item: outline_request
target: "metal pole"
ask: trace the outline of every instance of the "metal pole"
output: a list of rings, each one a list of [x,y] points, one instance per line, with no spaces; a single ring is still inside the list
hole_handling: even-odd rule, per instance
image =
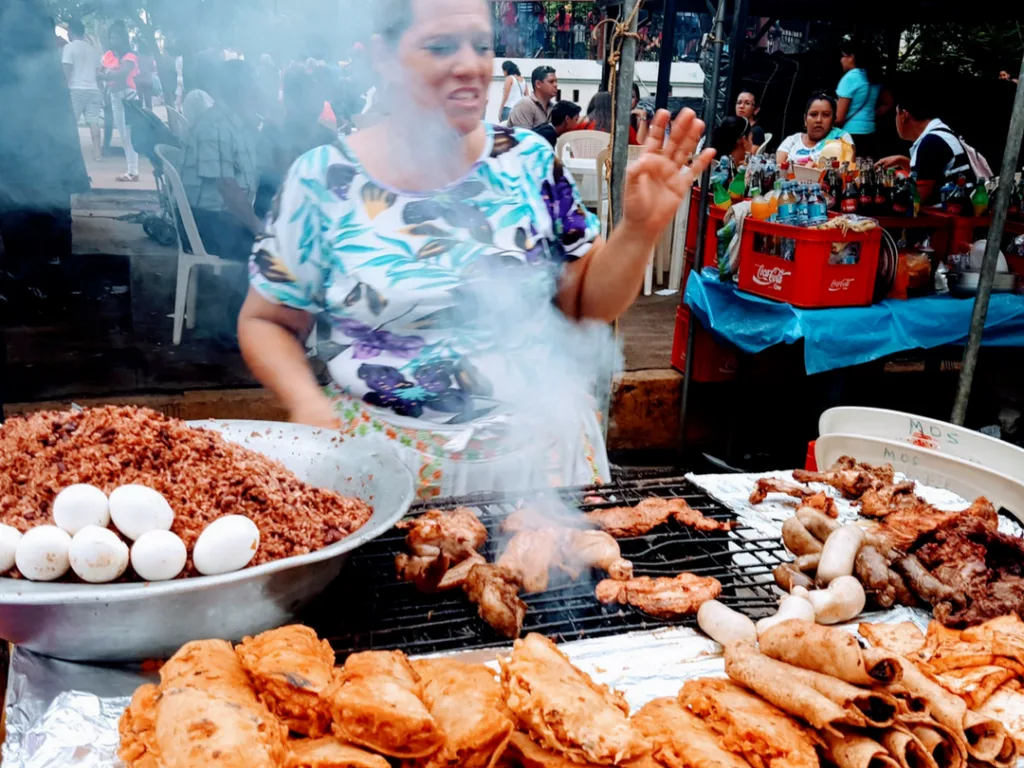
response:
[[[611,29],[611,24],[606,24],[601,28],[603,29],[602,38],[603,43],[601,53],[603,63],[602,76],[600,91],[608,91],[610,87],[611,68],[609,61]],[[608,7],[607,14],[608,19],[619,19],[619,6]]]
[[[744,40],[743,36],[746,20],[747,0],[734,0],[732,27],[730,33],[730,45],[726,76],[726,84],[725,91],[727,99],[731,98],[733,91],[733,81],[744,52]]]
[[[704,74],[712,80],[709,97],[705,106],[704,121],[706,125],[705,132],[709,142],[715,121],[724,29],[724,18],[728,0],[719,0],[712,31],[714,50],[712,72]],[[688,326],[687,353],[684,369],[684,376],[680,414],[680,455],[685,448],[688,403],[692,374],[692,361],[697,319],[691,316]],[[709,167],[702,175],[698,217],[697,241],[694,268],[699,271],[703,263],[706,231],[708,222],[707,214],[710,191],[710,179],[711,171]],[[681,303],[685,303],[685,285],[681,293]]]
[[[1024,89],[1018,83],[1000,173],[1000,182],[997,192],[981,270],[981,275],[972,313],[969,336],[964,356],[952,417],[954,423],[962,426],[965,422],[968,403],[978,360],[991,293],[998,261],[999,248],[1003,232],[1022,139],[1024,135]],[[1022,59],[1020,79],[1024,79],[1024,59]]]
[[[628,155],[631,103],[637,45],[636,37],[624,36],[622,43],[621,53],[616,73],[615,90],[615,109],[616,121],[612,151],[612,162],[610,188],[610,201],[611,219],[613,228],[620,223],[623,213],[623,202]],[[633,11],[642,0],[625,0],[621,8],[621,19],[633,19],[628,32],[637,33],[637,14],[633,16]]]
[[[677,0],[665,0],[663,20],[662,43],[660,56],[656,100],[656,109],[666,109],[672,92],[671,71],[675,53],[676,44]]]

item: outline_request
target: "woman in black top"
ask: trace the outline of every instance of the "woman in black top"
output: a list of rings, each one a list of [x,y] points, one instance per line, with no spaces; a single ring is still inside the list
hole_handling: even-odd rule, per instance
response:
[[[738,95],[735,107],[735,116],[745,118],[750,128],[750,138],[756,151],[765,141],[765,131],[756,123],[760,108],[757,96],[751,91],[743,91]]]

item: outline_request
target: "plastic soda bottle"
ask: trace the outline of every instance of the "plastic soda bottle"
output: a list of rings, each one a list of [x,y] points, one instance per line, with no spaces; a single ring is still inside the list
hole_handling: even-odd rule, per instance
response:
[[[990,200],[986,185],[988,179],[980,178],[977,183],[971,197],[971,202],[973,207],[974,215],[979,217],[984,215],[988,212]]]
[[[712,189],[713,199],[713,205],[717,208],[725,210],[731,207],[732,203],[730,195],[721,180],[716,179]]]
[[[815,226],[827,222],[828,216],[827,202],[818,184],[813,184],[810,189],[808,200],[808,222],[810,226]]]
[[[779,223],[790,225],[794,225],[796,220],[797,214],[796,210],[797,204],[797,199],[792,182],[787,182],[783,185],[778,207],[778,217]]]
[[[770,202],[757,190],[753,198],[751,204],[751,216],[758,221],[765,221],[770,217],[772,212]]]
[[[802,185],[797,188],[796,218],[795,222],[796,226],[807,227],[809,223],[809,209],[808,192]]]

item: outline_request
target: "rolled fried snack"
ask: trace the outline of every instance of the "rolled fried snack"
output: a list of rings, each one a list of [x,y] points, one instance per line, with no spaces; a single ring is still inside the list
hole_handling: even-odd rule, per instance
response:
[[[749,764],[741,757],[725,749],[722,745],[722,737],[673,698],[661,698],[649,702],[633,715],[632,721],[639,731],[648,738],[652,745],[651,757],[659,764],[673,768],[750,768]]]
[[[879,649],[861,647],[854,636],[842,630],[800,620],[788,620],[768,628],[758,637],[760,650],[766,655],[780,661],[833,676],[855,685],[893,684],[899,681],[902,673],[899,657]]]
[[[1001,723],[968,710],[963,700],[930,680],[910,661],[901,658],[903,687],[910,692],[927,700],[930,706],[932,717],[951,731],[970,757],[979,762],[994,762],[1012,749],[1006,742],[1012,742]]]
[[[628,719],[629,707],[621,694],[595,682],[585,673],[573,666],[567,657],[547,638],[537,634],[515,641],[510,659],[501,663],[503,688],[506,704],[516,717],[520,726],[542,747],[580,763],[617,764],[638,758],[649,751],[650,745]]]
[[[801,718],[817,730],[824,730],[839,735],[837,724],[844,724],[860,727],[865,726],[865,721],[858,711],[845,709],[789,673],[791,667],[761,654],[750,643],[734,642],[725,647],[725,670],[729,678],[752,690],[788,714]]]
[[[744,757],[753,768],[818,768],[819,762],[811,733],[776,707],[728,680],[701,678],[686,682],[680,691],[678,698],[681,704],[703,719],[722,737],[722,746],[727,750]]]
[[[321,641],[312,629],[299,625],[290,625],[266,632],[254,637],[247,637],[236,647],[236,653],[247,671],[260,698],[292,731],[314,738],[329,733],[330,717],[319,696],[332,681],[335,654],[327,640]]]
[[[602,764],[574,761],[561,754],[547,750],[533,741],[528,734],[516,730],[512,735],[504,754],[496,764],[495,768],[599,768]],[[663,768],[662,764],[658,763],[649,755],[645,754],[636,759],[618,764],[624,768]]]
[[[861,716],[868,727],[877,728],[885,728],[892,725],[900,711],[900,702],[891,694],[883,691],[862,689],[832,676],[790,665],[784,665],[780,662],[774,662],[785,667],[786,676],[803,683],[848,711],[855,712]]]
[[[367,651],[350,655],[342,668],[336,671],[334,680],[322,694],[331,715],[333,732],[342,740],[366,747],[385,755],[402,758],[424,757],[438,750],[444,743],[445,735],[423,701],[422,685],[419,676],[401,651]]]
[[[838,736],[832,733],[825,732],[821,734],[832,761],[839,768],[900,768],[899,764],[889,753],[885,747],[873,739],[853,731],[844,730]]]
[[[927,724],[914,724],[910,725],[912,731],[936,763],[943,768],[964,768],[967,762],[965,751],[957,742],[955,735],[939,723],[933,721]]]
[[[196,688],[170,688],[161,692],[155,702],[154,726],[148,755],[154,762],[126,761],[130,768],[153,766],[164,768],[279,768],[285,760],[287,729],[257,701],[247,706],[213,691]]]
[[[893,728],[882,731],[881,738],[882,743],[901,768],[938,768],[932,755],[909,729],[899,728]]]
[[[514,728],[513,722],[505,713],[501,687],[491,669],[481,664],[469,664],[449,659],[438,658],[412,661],[414,670],[420,675],[426,701],[433,716],[447,737],[444,745],[430,756],[406,763],[419,768],[444,768],[448,766],[460,766],[464,768],[490,768],[504,751]]]
[[[182,646],[160,669],[161,689],[180,688],[191,688],[213,692],[243,703],[256,703],[258,699],[249,677],[230,643],[223,640],[211,639],[189,642]]]
[[[290,751],[283,768],[390,768],[388,761],[383,757],[346,743],[333,736],[311,739],[297,739],[288,743]]]
[[[908,718],[929,718],[931,714],[931,706],[925,697],[910,692],[901,684],[884,687],[886,692],[897,700],[899,711],[899,718],[904,721]]]

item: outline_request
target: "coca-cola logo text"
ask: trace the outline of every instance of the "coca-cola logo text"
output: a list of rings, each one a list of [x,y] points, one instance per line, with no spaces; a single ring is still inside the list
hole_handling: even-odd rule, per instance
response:
[[[829,287],[829,292],[836,292],[847,291],[854,282],[854,278],[844,278],[842,279],[836,279],[832,281]]]
[[[768,268],[761,263],[757,268],[756,272],[753,278],[755,284],[766,287],[772,287],[776,290],[781,290],[783,281],[791,272],[780,267]]]

